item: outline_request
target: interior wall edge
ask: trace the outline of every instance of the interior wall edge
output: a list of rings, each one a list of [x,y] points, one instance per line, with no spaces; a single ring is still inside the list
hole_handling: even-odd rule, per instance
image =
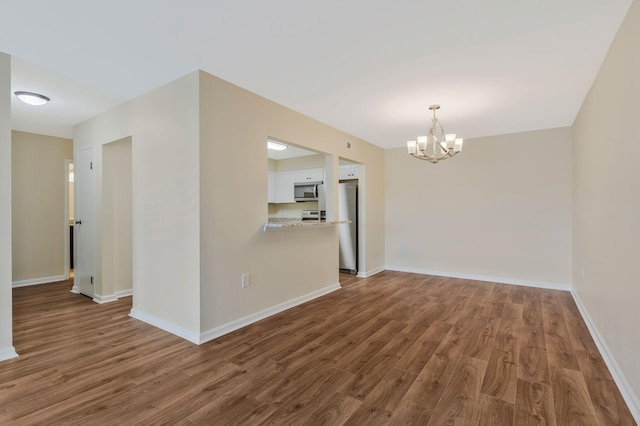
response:
[[[585,306],[582,302],[577,292],[572,289],[571,294],[584,321],[601,355],[632,415],[635,421],[640,424],[640,400],[629,383],[615,359],[606,342],[598,330],[591,318]]]
[[[11,122],[11,56],[0,51],[0,237],[0,349],[0,358],[12,356],[16,353],[12,348],[13,341],[12,320],[12,293],[11,286],[13,270],[12,247],[12,159]]]
[[[386,266],[385,270],[413,273],[425,275],[430,275],[444,277],[465,279],[477,281],[482,281],[505,284],[554,290],[567,291],[571,291],[572,287],[571,284],[565,283],[557,283],[534,281],[505,277],[501,277],[461,273],[446,271],[434,270],[397,266]]]

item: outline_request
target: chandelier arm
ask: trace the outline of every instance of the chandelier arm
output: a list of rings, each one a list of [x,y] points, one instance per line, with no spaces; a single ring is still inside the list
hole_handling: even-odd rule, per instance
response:
[[[438,156],[434,156],[426,154],[424,151],[419,151],[423,154],[421,155],[415,154],[413,153],[409,155],[416,157],[414,158],[416,158],[428,160],[435,159],[439,160],[447,158],[450,158],[458,154],[459,154],[460,151],[456,152],[449,148],[446,152]]]
[[[444,151],[446,152],[447,151],[446,144],[446,134],[443,126],[439,120],[435,119],[436,123],[439,128],[440,132],[440,136],[437,143],[440,152]],[[435,133],[437,136],[437,128],[435,128]],[[434,147],[434,155],[436,151],[436,150],[435,146]],[[435,109],[434,111],[434,116],[435,114]],[[434,144],[435,144],[435,140],[434,139]],[[443,144],[444,142],[444,146],[443,148]]]
[[[431,163],[435,164],[444,159],[449,158],[455,154],[450,155],[436,156],[438,157],[433,156],[423,155],[422,156],[415,154],[409,154],[415,158],[422,160],[431,162]]]

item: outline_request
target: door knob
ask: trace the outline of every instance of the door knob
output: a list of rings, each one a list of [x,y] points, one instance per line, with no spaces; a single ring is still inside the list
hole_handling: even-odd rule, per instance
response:
[[[82,221],[81,220],[77,220],[76,219],[75,224],[81,225],[82,223]]]

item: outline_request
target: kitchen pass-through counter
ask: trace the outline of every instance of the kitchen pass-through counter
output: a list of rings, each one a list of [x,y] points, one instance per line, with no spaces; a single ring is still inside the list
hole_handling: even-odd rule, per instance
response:
[[[347,220],[341,221],[331,221],[303,220],[296,218],[283,218],[275,217],[273,218],[269,218],[269,221],[263,225],[263,231],[278,229],[297,228],[324,227],[333,226],[351,222]]]

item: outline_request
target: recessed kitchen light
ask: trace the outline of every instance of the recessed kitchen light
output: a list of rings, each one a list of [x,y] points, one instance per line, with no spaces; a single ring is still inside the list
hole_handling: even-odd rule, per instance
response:
[[[269,140],[268,139],[267,144],[268,149],[275,150],[279,151],[287,149],[288,146],[284,144]]]
[[[40,94],[31,92],[21,91],[15,91],[15,95],[23,102],[30,105],[37,106],[43,105],[50,101],[50,98]]]

